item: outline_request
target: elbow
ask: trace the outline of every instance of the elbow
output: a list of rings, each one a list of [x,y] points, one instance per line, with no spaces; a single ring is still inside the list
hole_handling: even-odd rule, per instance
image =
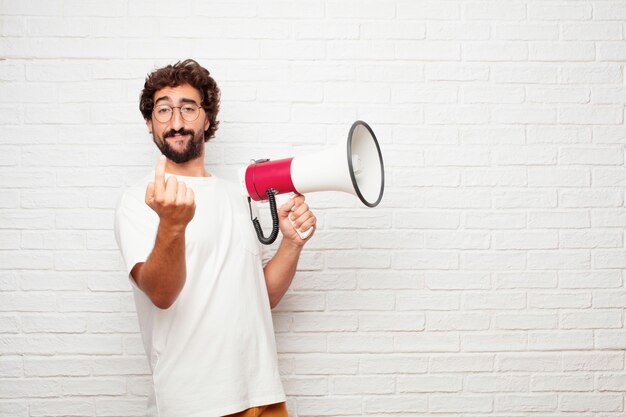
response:
[[[158,308],[162,310],[166,310],[170,308],[175,302],[177,298],[177,295],[175,296],[157,295],[153,295],[149,297],[152,303]]]
[[[270,309],[273,310],[279,303],[282,297],[278,298],[275,298],[270,296],[269,299]]]

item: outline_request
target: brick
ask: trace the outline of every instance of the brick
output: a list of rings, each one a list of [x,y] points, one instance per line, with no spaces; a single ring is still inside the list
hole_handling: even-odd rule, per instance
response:
[[[518,229],[526,227],[526,215],[522,213],[497,211],[465,211],[465,219],[466,227],[473,229],[488,229],[496,230],[505,228],[506,229]]]
[[[494,81],[498,83],[545,84],[555,84],[558,78],[558,68],[549,66],[532,64],[507,64],[503,63],[494,65],[492,71],[492,77]]]
[[[359,371],[363,374],[407,374],[426,373],[428,366],[428,359],[419,357],[409,356],[411,357],[397,356],[386,356],[378,355],[374,357],[369,356],[359,359]]]
[[[562,231],[559,237],[560,246],[564,248],[615,248],[621,246],[621,235],[614,230],[574,230],[572,231]]]
[[[328,383],[326,377],[283,377],[282,380],[284,387],[286,396],[319,396],[328,394]]]
[[[126,394],[126,380],[123,378],[90,378],[79,377],[63,381],[62,384],[62,390],[65,395],[76,396],[98,396],[103,395],[120,396]]]
[[[29,417],[29,409],[27,401],[2,401],[0,409],[0,417]]]
[[[398,251],[392,255],[391,266],[395,269],[426,269],[443,270],[458,269],[459,265],[458,255],[454,252],[448,251]]]
[[[621,352],[601,352],[596,351],[592,352],[565,352],[563,355],[563,371],[613,371],[622,370],[624,365],[624,358]]]
[[[421,393],[444,392],[460,392],[462,389],[462,381],[460,377],[456,376],[441,376],[430,375],[426,376],[398,377],[397,385],[399,393]]]
[[[533,249],[556,249],[559,245],[559,237],[557,231],[548,231],[544,232],[538,231],[528,231],[524,232],[520,231],[508,231],[506,232],[498,232],[494,233],[493,246],[496,249],[514,250]]]
[[[406,60],[429,61],[461,61],[461,46],[459,42],[451,41],[424,41],[402,40],[396,42],[395,55],[395,59]]]
[[[64,315],[62,316],[49,314],[41,315],[42,314],[21,316],[21,325],[22,333],[84,333],[87,328],[85,319],[80,317]]]
[[[351,292],[346,293],[332,293],[328,294],[328,308],[333,311],[356,310],[366,309],[370,311],[381,310],[379,311],[392,310],[395,303],[395,296],[391,293],[383,293]]]
[[[620,40],[622,39],[622,27],[619,23],[603,22],[585,22],[583,23],[569,23],[561,25],[561,40],[583,41]]]
[[[415,290],[424,288],[424,280],[422,276],[410,271],[406,272],[388,271],[361,271],[358,276],[358,288],[364,290],[372,289]]]
[[[560,62],[576,62],[593,61],[595,58],[595,45],[591,42],[577,42],[572,41],[568,42],[537,42],[529,45],[529,58],[531,61]]]
[[[595,412],[610,411],[610,412],[623,410],[623,395],[621,394],[566,394],[561,395],[560,410],[567,412],[583,412],[590,411]]]
[[[509,376],[487,375],[471,375],[466,378],[465,382],[467,391],[477,393],[488,393],[525,392],[528,390],[529,382],[529,376]]]
[[[592,331],[553,331],[551,332],[530,332],[528,335],[528,348],[531,350],[553,351],[572,350],[580,350],[591,349],[594,345]]]
[[[577,104],[585,104],[590,102],[591,93],[588,87],[575,88],[570,86],[566,88],[542,87],[529,87],[526,92],[528,101],[531,103],[550,104],[554,103]],[[553,127],[548,126],[544,127],[538,127],[535,129],[551,129],[555,130]],[[565,131],[565,127],[561,130]]]
[[[555,372],[561,370],[561,353],[545,353],[523,352],[517,353],[499,353],[496,358],[496,370],[503,372]]]
[[[441,310],[458,310],[460,306],[460,295],[452,293],[446,294],[439,294],[432,292],[423,292],[410,295],[399,294],[397,297],[396,310],[403,311],[408,311]]]
[[[331,393],[338,395],[351,395],[374,394],[394,394],[396,385],[394,377],[379,376],[375,377],[369,376],[365,377],[345,376],[331,378]]]
[[[542,41],[557,40],[559,37],[559,26],[552,24],[523,23],[523,24],[514,23],[495,24],[495,38],[499,40],[512,40],[535,41]]]
[[[608,270],[606,271],[576,272],[575,271],[561,272],[559,274],[559,287],[568,289],[609,288],[617,288],[622,286],[622,282],[621,271],[612,271]],[[596,301],[594,296],[594,302]]]
[[[306,356],[296,356],[294,363],[294,372],[298,375],[353,375],[357,374],[359,366],[359,361],[357,357],[353,355],[333,354],[315,354],[311,355],[307,354]]]
[[[481,395],[471,396],[449,395],[430,395],[429,410],[433,412],[440,413],[471,412],[483,413],[493,411],[493,397]]]
[[[591,295],[584,292],[571,293],[565,294],[561,292],[553,293],[546,292],[542,293],[533,293],[528,295],[528,306],[533,308],[548,309],[571,308],[579,308],[583,309],[591,306]]]
[[[324,352],[327,350],[327,338],[325,335],[309,334],[280,334],[276,336],[277,351],[281,353]]]
[[[425,274],[427,288],[433,290],[476,290],[481,289],[486,290],[491,288],[490,278],[489,274],[483,273],[455,272],[429,272]]]
[[[591,4],[547,3],[549,4],[539,3],[534,4],[528,4],[527,7],[528,18],[532,20],[552,20],[556,21],[565,20],[587,20],[591,19],[593,10]]]
[[[430,312],[426,314],[425,329],[429,331],[453,331],[457,330],[462,331],[488,330],[490,326],[490,318],[487,314],[469,313],[444,313]]]
[[[596,330],[595,333],[595,348],[602,350],[623,350],[626,345],[626,335],[624,332],[617,330]]]
[[[145,399],[105,398],[105,397],[101,399],[96,399],[95,403],[96,413],[99,416],[114,417],[122,414],[131,417],[139,417],[146,414],[146,404]]]
[[[401,331],[422,331],[425,327],[425,319],[423,314],[408,314],[404,313],[400,314],[395,314],[360,314],[358,327],[360,331],[380,331],[384,332]]]
[[[529,54],[527,45],[523,43],[505,42],[493,42],[467,42],[463,44],[462,51],[462,60],[469,62],[498,62],[527,61]]]
[[[495,288],[504,289],[537,288],[557,288],[557,272],[537,272],[523,271],[525,272],[495,273]]]
[[[626,381],[623,374],[616,373],[614,374],[601,374],[597,376],[597,385],[598,391],[610,391],[623,392],[626,388]]]
[[[292,330],[295,332],[337,332],[356,331],[358,327],[358,316],[353,314],[345,314],[341,315],[337,314],[294,314]]]
[[[437,63],[427,63],[426,66],[425,78],[429,81],[486,81],[489,77],[489,67],[485,65],[462,63],[455,64]]]
[[[365,412],[370,413],[382,413],[423,412],[427,411],[427,400],[426,396],[415,396],[382,396],[378,398],[374,397],[370,399],[365,400],[364,407]]]
[[[490,28],[486,25],[480,22],[476,22],[458,21],[452,22],[429,20],[426,24],[426,38],[436,40],[487,40],[490,36]]]
[[[89,360],[77,358],[44,358],[31,356],[24,359],[24,374],[28,377],[49,377],[72,376],[88,376],[90,373],[90,365]]]
[[[298,398],[298,415],[307,416],[325,416],[348,415],[357,414],[361,412],[362,408],[362,400],[359,398]]]
[[[545,411],[543,412],[556,411],[558,406],[558,400],[557,395],[543,394],[528,395],[518,394],[509,394],[497,398],[495,408],[497,411],[514,412],[522,412],[520,411],[532,412]]]
[[[520,351],[528,349],[528,339],[525,333],[517,332],[508,332],[506,333],[493,333],[471,334],[465,335],[461,343],[461,350],[465,352],[491,352],[514,351]]]
[[[449,3],[441,4],[440,2],[432,1],[425,1],[418,4],[414,2],[406,0],[402,0],[397,3],[397,16],[406,19],[416,19],[414,18],[433,20],[460,20],[461,16],[461,11],[460,4],[456,3]]]
[[[501,314],[496,316],[495,321],[495,328],[505,330],[521,330],[544,329],[556,329],[558,326],[558,315],[554,314],[525,314]]]
[[[466,372],[472,373],[479,372],[489,372],[494,370],[494,355],[481,353],[475,354],[470,354],[462,353],[458,354],[447,354],[435,356],[431,356],[429,362],[429,368],[432,373]]]
[[[591,174],[588,169],[582,168],[559,168],[535,167],[528,169],[528,185],[531,187],[587,187],[591,185]],[[567,158],[567,156],[562,156],[562,158]]]
[[[593,391],[594,387],[594,379],[592,375],[579,375],[557,374],[551,375],[532,375],[530,381],[530,391],[541,392],[557,392],[562,391],[566,392],[570,391],[579,392]]]
[[[452,334],[439,334],[437,331],[432,333],[420,333],[404,334],[400,333],[394,336],[394,351],[399,352],[458,352],[460,348],[460,341],[458,335]]]

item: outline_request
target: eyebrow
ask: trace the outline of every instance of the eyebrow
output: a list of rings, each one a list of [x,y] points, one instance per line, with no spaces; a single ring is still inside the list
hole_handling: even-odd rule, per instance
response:
[[[182,98],[181,97],[180,102],[185,103],[190,103],[195,104],[198,106],[199,106],[197,102],[195,100],[188,98]],[[170,97],[168,96],[162,96],[155,101],[155,105],[162,101],[172,101]]]

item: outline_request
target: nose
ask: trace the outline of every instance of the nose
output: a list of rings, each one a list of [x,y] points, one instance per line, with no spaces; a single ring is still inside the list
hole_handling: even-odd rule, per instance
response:
[[[184,120],[182,117],[181,109],[176,107],[173,110],[172,117],[170,121],[172,129],[177,130],[181,129],[184,125]]]

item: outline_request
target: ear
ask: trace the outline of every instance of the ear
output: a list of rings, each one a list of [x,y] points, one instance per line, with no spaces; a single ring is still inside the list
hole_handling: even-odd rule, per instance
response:
[[[206,132],[210,125],[210,121],[208,115],[205,118],[204,127],[204,131]]]
[[[146,124],[148,128],[150,133],[154,132],[153,131],[152,124],[152,120],[150,119],[151,120],[146,120]]]

